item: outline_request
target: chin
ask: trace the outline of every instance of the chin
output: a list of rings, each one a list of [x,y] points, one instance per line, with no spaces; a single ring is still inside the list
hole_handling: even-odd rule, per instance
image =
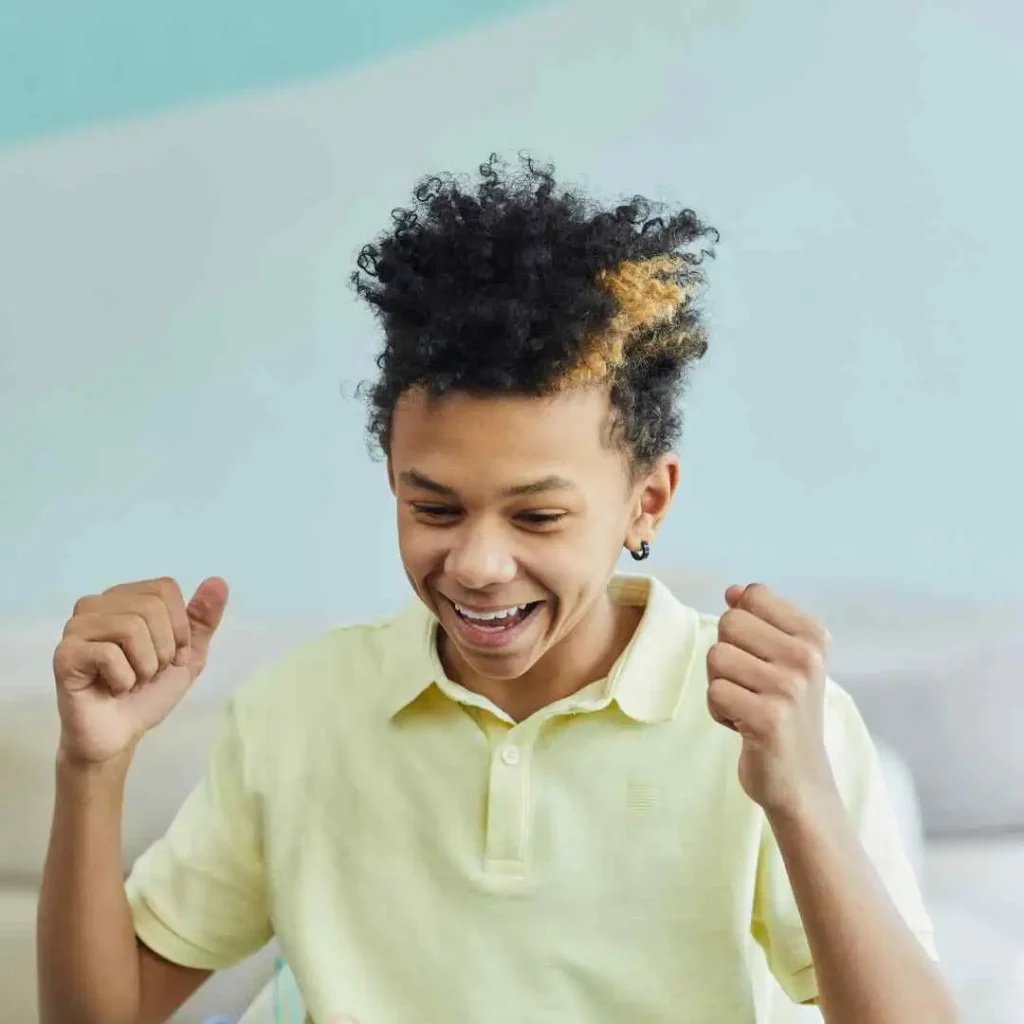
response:
[[[453,642],[463,660],[474,672],[483,677],[495,680],[510,681],[522,677],[535,665],[539,658],[532,655],[494,655],[481,656],[480,652],[467,649]]]

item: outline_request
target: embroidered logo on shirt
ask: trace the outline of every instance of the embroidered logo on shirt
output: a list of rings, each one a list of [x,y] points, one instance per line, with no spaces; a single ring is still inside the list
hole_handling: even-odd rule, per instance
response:
[[[658,787],[652,784],[634,783],[627,783],[626,796],[628,809],[643,812],[650,812],[658,809],[660,801],[660,791]]]

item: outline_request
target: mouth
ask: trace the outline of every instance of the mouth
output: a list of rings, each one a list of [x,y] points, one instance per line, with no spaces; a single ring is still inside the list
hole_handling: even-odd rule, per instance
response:
[[[538,610],[544,605],[545,601],[536,601],[499,608],[483,609],[465,605],[446,599],[451,608],[460,638],[470,646],[489,648],[502,647],[512,643],[521,636],[537,616]]]

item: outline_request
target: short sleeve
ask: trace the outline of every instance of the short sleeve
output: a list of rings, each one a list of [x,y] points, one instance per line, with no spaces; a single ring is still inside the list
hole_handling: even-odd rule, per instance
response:
[[[912,864],[901,840],[901,830],[888,793],[878,754],[867,728],[850,695],[829,680],[826,701],[825,737],[829,757],[845,806],[852,819],[863,846],[899,912],[932,959],[937,959],[932,926]],[[799,1004],[815,1000],[819,993],[808,943],[781,855],[767,820],[764,826],[757,873],[752,927],[753,935],[764,950],[770,970],[789,998]]]
[[[138,938],[164,959],[189,967],[216,971],[233,965],[265,945],[272,936],[263,862],[259,805],[250,782],[236,701],[231,700],[224,710],[203,779],[186,799],[165,834],[136,860],[125,886]]]

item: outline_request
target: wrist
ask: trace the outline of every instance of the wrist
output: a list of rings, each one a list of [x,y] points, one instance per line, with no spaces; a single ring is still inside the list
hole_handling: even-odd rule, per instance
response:
[[[780,830],[799,831],[830,824],[839,817],[846,817],[846,809],[837,786],[833,783],[795,790],[786,801],[773,806],[763,808],[770,825],[776,833]]]
[[[115,755],[99,761],[84,759],[60,744],[57,751],[56,762],[58,777],[70,781],[123,782],[127,774],[134,752],[133,746]]]

